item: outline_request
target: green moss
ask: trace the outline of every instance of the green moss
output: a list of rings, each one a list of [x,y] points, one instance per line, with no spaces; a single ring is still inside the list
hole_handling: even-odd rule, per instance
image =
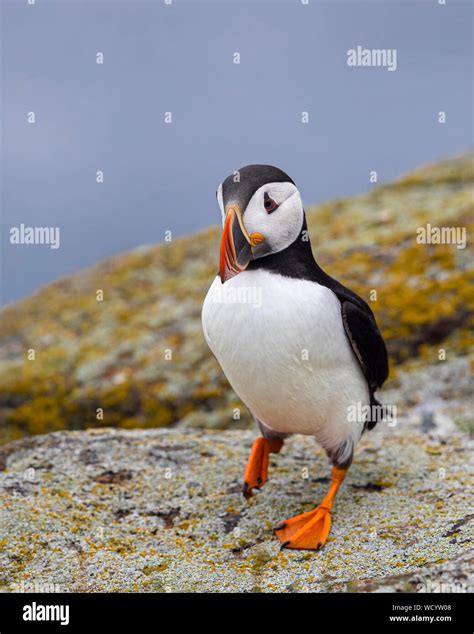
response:
[[[252,572],[257,575],[265,565],[272,560],[272,556],[267,551],[262,549],[255,552],[252,556],[248,558],[251,563],[252,567]]]
[[[456,426],[462,431],[469,434],[469,435],[474,436],[474,417],[459,417],[455,419]]]

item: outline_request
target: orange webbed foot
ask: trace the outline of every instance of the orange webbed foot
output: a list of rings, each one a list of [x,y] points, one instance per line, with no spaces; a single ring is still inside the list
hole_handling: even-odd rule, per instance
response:
[[[252,496],[252,489],[256,488],[259,489],[266,483],[268,476],[269,453],[278,453],[283,445],[283,440],[278,438],[270,439],[261,437],[254,441],[245,471],[244,476],[244,480],[242,489],[244,496],[248,498]]]
[[[281,523],[274,529],[278,538],[282,544],[281,548],[286,548],[318,550],[324,546],[328,538],[331,527],[331,511],[337,492],[345,477],[347,472],[347,468],[333,466],[332,473],[331,482],[328,493],[319,506],[314,510],[294,517]]]
[[[277,526],[274,530],[283,548],[318,550],[324,546],[329,536],[331,525],[331,513],[329,508],[322,505],[311,511],[284,521]]]

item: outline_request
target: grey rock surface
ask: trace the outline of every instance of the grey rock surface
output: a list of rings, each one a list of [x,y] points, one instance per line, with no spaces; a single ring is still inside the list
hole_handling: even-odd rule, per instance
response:
[[[472,456],[467,435],[456,430],[447,437],[409,427],[380,425],[360,442],[353,465],[335,503],[331,536],[322,552],[280,550],[271,528],[281,520],[311,509],[325,496],[330,470],[325,455],[312,438],[296,436],[288,440],[280,454],[271,458],[269,483],[248,502],[241,496],[240,483],[250,446],[256,431],[134,430],[101,429],[78,432],[58,432],[14,442],[0,448],[0,585],[4,591],[172,591],[250,592],[360,591],[379,592],[390,590],[433,591],[440,582],[458,592],[472,586],[472,471]]]

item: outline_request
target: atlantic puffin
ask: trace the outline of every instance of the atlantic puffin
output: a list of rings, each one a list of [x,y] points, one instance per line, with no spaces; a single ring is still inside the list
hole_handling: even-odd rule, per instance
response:
[[[371,310],[364,300],[323,271],[314,258],[308,234],[306,218],[300,194],[293,180],[281,169],[268,165],[247,165],[228,176],[217,189],[217,200],[222,214],[223,230],[220,245],[220,269],[205,298],[202,311],[202,322],[205,339],[235,392],[252,413],[262,435],[254,441],[244,474],[243,493],[248,497],[267,482],[269,454],[279,452],[287,436],[294,433],[314,436],[326,453],[333,468],[328,494],[315,509],[280,522],[274,530],[283,548],[318,550],[325,545],[331,528],[331,513],[336,494],[352,462],[354,450],[364,431],[373,427],[382,414],[374,393],[388,377],[388,359],[384,341]],[[354,416],[353,412],[369,412],[369,416]]]

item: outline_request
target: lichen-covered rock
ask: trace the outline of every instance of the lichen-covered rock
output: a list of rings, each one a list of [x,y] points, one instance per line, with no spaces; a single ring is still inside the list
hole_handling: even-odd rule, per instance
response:
[[[466,584],[473,580],[469,578],[472,510],[472,454],[466,434],[454,430],[447,437],[434,426],[427,432],[420,419],[401,421],[392,428],[382,424],[364,437],[336,502],[330,539],[322,552],[280,550],[271,528],[280,520],[310,509],[325,495],[330,471],[326,459],[312,438],[298,437],[289,438],[280,454],[271,458],[269,483],[249,501],[243,499],[239,485],[254,433],[249,431],[141,430],[102,429],[77,432],[59,432],[20,440],[0,448],[0,579],[2,590],[113,591],[238,591],[267,592],[419,590],[438,581]]]
[[[200,320],[201,305],[217,269],[219,230],[216,226],[195,236],[148,248],[141,248],[105,261],[78,274],[57,281],[23,301],[2,310],[0,317],[0,443],[26,435],[65,429],[81,429],[98,425],[128,428],[169,426],[178,422],[189,427],[251,425],[251,419],[230,388],[203,339]],[[468,334],[473,325],[472,260],[467,249],[459,249],[453,244],[417,244],[417,229],[426,225],[472,228],[473,210],[473,158],[470,154],[422,168],[391,184],[383,185],[365,195],[332,201],[307,210],[310,236],[319,261],[330,273],[355,290],[369,302],[379,321],[393,364],[387,388],[391,389],[401,368],[415,356],[428,365],[438,363],[439,347],[445,348],[447,360],[466,353],[472,340]],[[235,409],[242,409],[238,422]],[[99,409],[103,411],[103,418],[96,416]]]

